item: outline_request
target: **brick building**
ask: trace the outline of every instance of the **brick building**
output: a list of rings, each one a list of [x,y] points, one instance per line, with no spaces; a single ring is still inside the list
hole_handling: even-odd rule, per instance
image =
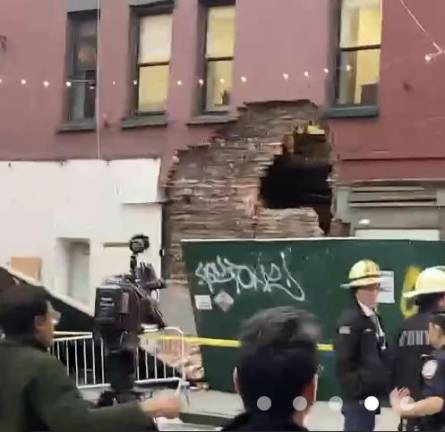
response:
[[[167,315],[190,329],[182,303],[188,301],[179,242],[184,237],[300,237],[336,235],[439,237],[442,230],[441,182],[444,91],[435,84],[443,72],[445,55],[424,57],[445,41],[444,31],[440,24],[445,8],[430,0],[278,0],[238,0],[0,0],[0,156],[2,235],[0,262],[23,260],[55,291],[74,297],[91,307],[95,285],[107,274],[125,270],[128,256],[125,243],[134,232],[145,232],[151,237],[152,247],[147,256],[170,281],[170,289],[161,296]]]

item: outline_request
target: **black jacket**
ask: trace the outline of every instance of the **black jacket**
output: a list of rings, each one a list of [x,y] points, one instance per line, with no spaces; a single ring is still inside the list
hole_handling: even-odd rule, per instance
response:
[[[422,367],[422,391],[421,393],[422,399],[432,397],[438,397],[445,400],[445,347],[441,347],[443,348],[432,351],[430,356],[424,360]],[[420,418],[421,430],[424,431],[445,431],[445,407],[442,407],[442,410],[438,413]]]
[[[388,349],[383,341],[377,338],[377,328],[371,319],[364,314],[358,303],[354,302],[353,306],[343,312],[338,322],[335,340],[336,372],[342,388],[343,398],[346,402],[362,401],[369,396],[374,396],[378,398],[386,397],[390,389],[390,369]],[[380,317],[380,326],[384,327]]]
[[[423,312],[405,320],[402,324],[398,332],[394,345],[394,351],[392,368],[393,382],[393,387],[401,388],[405,387],[409,388],[412,397],[416,400],[421,399],[421,395],[422,381],[420,372],[424,361],[422,357],[431,353],[433,348],[429,345],[428,336],[428,325],[432,314],[429,312]]]
[[[49,431],[58,432],[141,432],[148,429],[156,430],[156,426],[142,411],[136,404],[127,404],[109,408],[90,410],[66,372],[62,364],[34,341],[11,341],[5,340],[0,342],[0,432],[11,432]]]
[[[284,420],[282,416],[278,414],[274,415],[273,413],[257,413],[252,415],[248,413],[243,413],[234,419],[221,430],[226,431],[309,431],[303,427],[290,422],[291,421]]]

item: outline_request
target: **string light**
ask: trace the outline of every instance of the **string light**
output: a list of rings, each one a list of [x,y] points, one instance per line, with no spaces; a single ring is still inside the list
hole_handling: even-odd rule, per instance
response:
[[[445,50],[443,51],[425,54],[424,59],[425,62],[428,63],[432,62],[437,57],[445,54]],[[344,67],[347,72],[351,72],[353,70],[353,66],[350,64],[346,64]],[[291,78],[289,73],[282,73],[282,76],[285,81],[287,81]],[[303,74],[305,78],[310,78],[311,74],[309,70],[304,70]],[[65,86],[68,88],[72,87],[74,83],[69,80],[65,81]],[[52,84],[46,80],[42,82],[42,83],[45,88],[49,88]],[[28,80],[24,78],[20,80],[20,84],[24,86],[28,84]],[[199,77],[198,82],[200,86],[205,86],[205,80]],[[241,76],[239,80],[243,83],[247,83],[247,76]],[[329,68],[326,67],[321,70],[327,75],[331,72]],[[225,78],[220,78],[219,81],[221,84],[225,84],[227,82]],[[177,80],[176,83],[179,86],[183,86],[183,80]],[[136,79],[132,81],[134,86],[138,86],[138,80]],[[95,90],[96,86],[92,84],[88,87],[92,90]],[[117,81],[113,80],[112,83],[113,87],[117,85]],[[0,78],[0,84],[4,84],[4,78]]]
[[[361,219],[359,222],[359,225],[365,226],[370,225],[371,221],[370,219],[364,218],[365,219]]]

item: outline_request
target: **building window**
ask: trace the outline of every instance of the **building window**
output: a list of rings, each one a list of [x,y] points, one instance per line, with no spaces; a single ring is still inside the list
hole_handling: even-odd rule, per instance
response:
[[[207,27],[205,61],[205,73],[206,77],[204,89],[204,111],[209,112],[214,112],[227,111],[229,105],[232,88],[232,79],[235,39],[235,6],[218,6],[208,8],[207,13]]]
[[[381,0],[342,0],[340,34],[338,61],[338,78],[336,96],[337,105],[376,105],[379,79],[382,24],[382,9]]]
[[[96,83],[97,55],[97,43],[98,21],[97,11],[85,13],[84,12],[69,14],[69,58],[68,71],[66,83],[68,95],[68,114],[67,116],[69,121],[79,121],[87,119],[93,119],[95,115]]]
[[[136,87],[137,92],[136,99],[136,110],[138,114],[145,114],[162,113],[166,111],[169,85],[171,49],[172,39],[172,14],[156,15],[140,16],[138,19],[139,24],[138,39],[138,51]]]

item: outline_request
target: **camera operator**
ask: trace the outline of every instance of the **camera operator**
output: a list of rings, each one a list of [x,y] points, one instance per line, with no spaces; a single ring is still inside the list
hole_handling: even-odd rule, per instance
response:
[[[16,285],[12,281],[8,286],[0,286],[0,323],[4,336],[0,343],[0,430],[6,432],[50,431],[57,432],[103,431],[112,432],[141,432],[145,430],[157,430],[154,417],[176,418],[180,410],[180,402],[176,396],[164,395],[140,402],[135,402],[102,409],[90,410],[75,386],[67,376],[63,365],[48,353],[48,348],[53,342],[55,321],[61,316],[51,306],[48,293],[42,287],[30,285]]]

